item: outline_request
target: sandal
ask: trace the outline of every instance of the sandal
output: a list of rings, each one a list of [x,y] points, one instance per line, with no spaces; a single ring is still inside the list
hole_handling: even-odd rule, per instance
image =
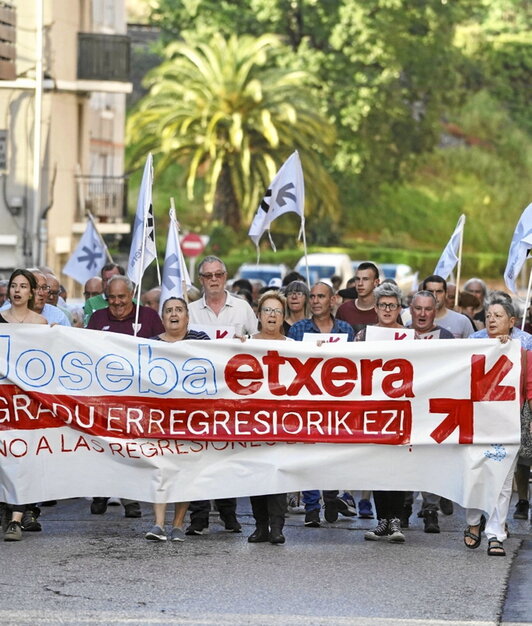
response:
[[[465,546],[469,549],[475,549],[479,547],[481,543],[481,533],[485,530],[486,519],[483,514],[478,525],[473,525],[467,527],[464,532],[464,542]],[[471,529],[478,526],[478,534],[475,534]],[[473,543],[467,543],[466,538],[473,540]]]
[[[507,556],[502,542],[497,539],[493,537],[489,539],[488,544],[487,554],[490,556]]]

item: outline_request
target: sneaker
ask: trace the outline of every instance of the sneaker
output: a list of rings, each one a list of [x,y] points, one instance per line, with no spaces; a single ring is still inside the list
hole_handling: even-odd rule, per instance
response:
[[[290,514],[305,514],[305,509],[301,502],[300,496],[300,492],[295,493],[288,494],[288,500],[287,509]]]
[[[108,499],[100,497],[94,497],[91,504],[90,509],[91,514],[104,514],[107,509],[107,503]]]
[[[390,533],[389,528],[389,523],[387,519],[381,519],[376,528],[365,533],[364,538],[366,540],[373,541],[377,541],[384,538],[388,537]]]
[[[316,528],[320,527],[320,519],[319,510],[315,510],[307,511],[305,515],[305,521],[304,523],[305,527],[309,527]]]
[[[7,529],[4,534],[4,541],[20,541],[22,538],[22,531],[21,524],[15,521],[11,521],[8,525]]]
[[[357,515],[356,507],[356,503],[354,498],[349,491],[344,491],[338,498],[343,501],[347,505],[348,509],[352,514],[347,514],[343,512],[341,507],[339,507],[339,512],[344,515],[353,517]]]
[[[208,525],[198,520],[193,520],[190,524],[188,528],[186,529],[185,534],[189,536],[196,535],[201,535],[208,529]]]
[[[235,514],[230,514],[225,516],[224,516],[222,520],[225,526],[225,530],[229,532],[237,533],[241,533],[241,525],[238,521]]]
[[[336,497],[336,505],[339,513],[346,517],[353,517],[357,515],[356,508],[354,500],[350,494],[345,492],[340,496]]]
[[[529,501],[521,499],[517,502],[513,516],[514,519],[518,519],[527,520],[528,518],[529,505]]]
[[[142,517],[142,513],[138,502],[134,502],[124,505],[124,516],[127,518],[138,518]]]
[[[167,536],[163,528],[157,525],[155,525],[146,533],[145,537],[147,540],[160,541],[167,541]]]
[[[37,517],[36,512],[28,508],[23,514],[21,524],[22,530],[26,531],[30,531],[37,532],[42,530],[41,524],[37,521]]]
[[[424,513],[424,533],[433,533],[435,534],[440,533],[440,530],[437,511],[433,510],[426,510]]]
[[[439,506],[442,513],[447,516],[452,515],[454,510],[453,502],[447,498],[441,497],[440,500],[440,504]]]
[[[332,523],[338,520],[338,508],[337,504],[336,499],[332,501],[325,501],[324,506],[324,515],[325,519],[328,523]]]
[[[185,541],[185,534],[184,530],[180,527],[173,527],[171,531],[170,537],[171,541],[176,542],[181,542]]]
[[[372,506],[370,501],[366,499],[361,499],[359,502],[358,512],[360,519],[371,519],[375,517],[372,510]]]
[[[389,521],[388,527],[389,529],[388,541],[394,543],[405,543],[405,537],[401,530],[401,526],[399,518],[394,518]]]

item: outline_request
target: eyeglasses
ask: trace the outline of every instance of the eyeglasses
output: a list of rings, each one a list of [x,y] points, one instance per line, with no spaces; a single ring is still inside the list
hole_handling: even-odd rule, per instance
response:
[[[294,295],[299,296],[303,296],[305,295],[303,291],[294,290],[286,293],[287,296]]]
[[[225,271],[217,271],[219,272],[200,273],[201,277],[207,280],[212,280],[213,278],[220,279],[224,277],[226,273]]]
[[[98,292],[84,291],[83,293],[84,297],[88,298],[100,295],[100,292]]]
[[[377,304],[377,308],[381,310],[387,310],[394,311],[398,309],[399,305],[395,303],[386,303],[380,302]]]
[[[36,288],[37,291],[48,292],[50,289],[48,285],[38,285]]]
[[[278,308],[266,307],[261,308],[261,313],[265,313],[267,315],[275,314],[276,315],[283,315],[283,310]]]
[[[57,291],[48,289],[49,295],[50,295],[54,296],[59,295],[60,291],[58,289]]]

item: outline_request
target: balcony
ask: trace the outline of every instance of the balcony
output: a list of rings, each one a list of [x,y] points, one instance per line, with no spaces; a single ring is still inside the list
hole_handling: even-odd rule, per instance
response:
[[[130,38],[125,35],[110,35],[91,33],[78,33],[78,53],[77,76],[78,80],[129,82],[130,78]]]
[[[86,211],[90,211],[97,220],[102,223],[108,223],[121,222],[127,215],[127,177],[76,176],[76,180],[78,192],[78,200],[76,221],[81,222],[85,221]]]

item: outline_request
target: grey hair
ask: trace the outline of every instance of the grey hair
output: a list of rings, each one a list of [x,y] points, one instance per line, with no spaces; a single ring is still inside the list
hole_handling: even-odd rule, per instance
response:
[[[378,286],[374,289],[375,303],[378,304],[381,298],[386,297],[396,297],[398,304],[401,304],[402,298],[402,292],[397,285],[389,282],[383,282]]]
[[[3,279],[1,280],[0,281],[0,287],[7,287],[9,283],[9,280],[7,279]]]
[[[134,292],[134,285],[132,281],[125,275],[115,274],[108,280],[106,289],[106,293],[108,293],[110,285],[115,282],[121,281],[125,284],[127,289],[132,293]]]
[[[482,303],[484,306],[487,302],[488,296],[488,288],[485,282],[481,279],[477,277],[473,277],[466,281],[463,287],[463,291],[468,291],[472,283],[479,283],[483,291],[483,299]]]
[[[517,317],[516,311],[514,306],[510,299],[501,295],[497,295],[491,297],[488,302],[487,306],[498,305],[502,307],[509,317]]]
[[[198,267],[198,274],[200,274],[204,265],[207,263],[213,263],[217,262],[221,264],[225,273],[227,270],[224,262],[218,257],[213,255],[210,255],[203,258]]]
[[[330,297],[334,296],[334,289],[331,285],[326,282],[322,281],[317,281],[313,286],[319,285],[323,285],[326,286],[329,292]]]
[[[418,297],[430,297],[436,307],[436,303],[437,305],[436,299],[433,293],[429,291],[425,290],[421,290],[417,292],[416,292],[413,297],[411,302],[411,306],[413,306],[415,298]]]

